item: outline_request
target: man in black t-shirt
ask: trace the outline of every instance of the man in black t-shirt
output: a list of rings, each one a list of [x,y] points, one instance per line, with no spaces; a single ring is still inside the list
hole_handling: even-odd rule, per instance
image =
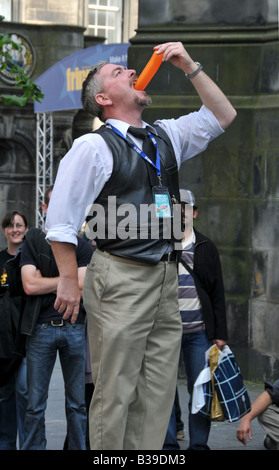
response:
[[[33,297],[33,312],[26,308],[23,315],[23,324],[26,316],[31,314],[31,321],[32,329],[27,337],[26,346],[27,368],[27,381],[29,390],[28,407],[25,422],[25,440],[21,450],[44,450],[46,446],[45,428],[44,424],[48,390],[51,377],[58,351],[65,385],[68,450],[85,450],[86,421],[87,417],[85,403],[85,337],[84,310],[81,302],[78,321],[74,323],[69,320],[65,321],[59,313],[54,309],[54,305],[59,275],[50,246],[45,239],[45,234],[37,229],[31,229],[21,251],[21,274],[24,289],[27,295]],[[76,253],[80,289],[82,290],[83,282],[87,266],[91,259],[92,249],[88,242],[79,238]],[[46,212],[51,191],[46,196],[45,206],[42,207]]]

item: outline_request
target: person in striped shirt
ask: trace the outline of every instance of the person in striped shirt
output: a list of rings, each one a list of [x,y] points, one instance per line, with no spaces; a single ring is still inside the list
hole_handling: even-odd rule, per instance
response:
[[[215,343],[221,350],[226,343],[228,335],[227,330],[225,298],[222,270],[218,251],[215,245],[210,239],[199,232],[193,226],[193,221],[197,218],[198,208],[195,204],[195,198],[192,192],[188,190],[180,189],[182,215],[184,227],[184,236],[182,242],[182,253],[178,268],[179,288],[179,305],[183,327],[182,344],[182,352],[187,380],[188,391],[190,396],[189,405],[189,450],[209,450],[208,441],[210,430],[210,421],[200,414],[191,414],[191,402],[194,383],[205,364],[205,351]]]

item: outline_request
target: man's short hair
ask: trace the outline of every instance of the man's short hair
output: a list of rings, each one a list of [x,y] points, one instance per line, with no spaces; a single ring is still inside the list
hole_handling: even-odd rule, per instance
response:
[[[102,82],[99,76],[99,72],[101,68],[110,62],[104,61],[100,61],[92,67],[83,83],[82,89],[81,100],[84,110],[94,117],[98,117],[100,120],[104,121],[103,116],[102,118],[103,112],[103,107],[98,104],[95,99],[95,96],[99,93],[103,91]]]

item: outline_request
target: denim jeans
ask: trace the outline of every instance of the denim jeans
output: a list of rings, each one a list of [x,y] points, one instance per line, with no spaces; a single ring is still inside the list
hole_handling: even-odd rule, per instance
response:
[[[210,431],[210,421],[199,414],[192,414],[191,411],[192,396],[194,384],[200,372],[205,367],[205,353],[208,348],[212,346],[212,341],[209,340],[205,331],[187,334],[183,334],[182,339],[182,350],[187,380],[187,386],[190,397],[188,406],[189,408],[189,443],[188,450],[210,450],[207,443]]]
[[[18,438],[18,447],[21,448],[24,438],[24,422],[27,406],[27,393],[26,370],[26,359],[23,359],[19,367],[13,376],[6,385],[0,387],[0,450],[16,450],[17,446],[17,436]]]
[[[166,436],[163,447],[163,450],[180,450],[180,448],[179,444],[177,440],[176,417],[175,408],[175,403],[173,406],[169,424],[168,427]]]
[[[85,330],[83,324],[71,324],[67,322],[65,326],[53,326],[46,324],[38,325],[33,335],[27,339],[27,380],[29,393],[28,406],[25,423],[25,441],[21,450],[44,450],[46,446],[45,423],[45,412],[50,381],[58,350],[65,386],[66,414],[67,424],[68,450],[85,450],[86,422],[85,391]]]

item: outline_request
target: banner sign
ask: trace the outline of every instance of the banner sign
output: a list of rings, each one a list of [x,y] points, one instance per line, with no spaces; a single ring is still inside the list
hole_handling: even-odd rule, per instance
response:
[[[127,53],[130,43],[117,43],[119,44],[98,45],[83,49],[61,60],[51,67],[38,78],[35,82],[40,87],[44,97],[41,103],[34,102],[34,113],[59,111],[73,109],[78,109],[82,108],[81,101],[81,92],[82,84],[92,66],[100,61],[107,61],[119,65],[127,66]]]

